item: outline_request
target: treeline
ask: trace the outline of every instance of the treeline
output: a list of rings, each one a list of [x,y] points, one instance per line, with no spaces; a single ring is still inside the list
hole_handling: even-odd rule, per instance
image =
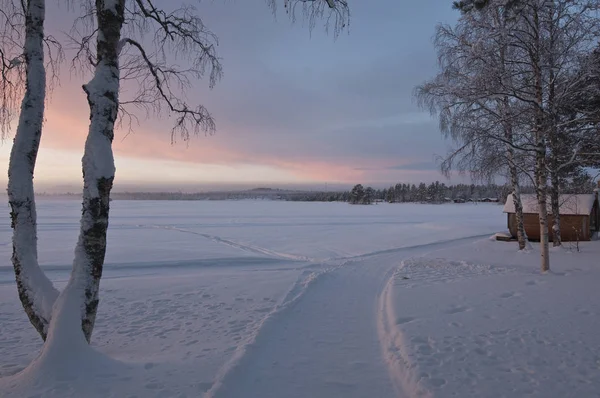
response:
[[[399,183],[386,189],[374,190],[370,187],[364,188],[360,184],[354,187],[350,194],[350,203],[357,204],[368,204],[375,200],[384,201],[391,203],[405,203],[409,202],[428,203],[441,203],[453,201],[465,202],[468,201],[480,201],[484,199],[495,202],[504,200],[510,191],[509,187],[493,184],[483,185],[467,184],[460,184],[448,186],[437,181],[428,185],[424,183],[417,184],[405,184]]]
[[[198,192],[189,193],[181,192],[115,192],[111,194],[111,198],[115,200],[165,200],[186,201],[215,200],[219,201],[224,200],[245,200],[249,199],[260,200],[273,200],[282,199],[290,191],[271,189],[253,189],[255,190],[232,191],[220,191]]]
[[[474,202],[487,201],[504,203],[509,194],[512,193],[512,186],[508,184],[455,184],[447,185],[442,182],[437,181],[429,184],[423,183],[416,184],[404,183],[398,183],[387,188],[377,189],[359,184],[349,191],[331,192],[319,191],[288,193],[284,195],[280,195],[279,199],[290,201],[323,202],[348,202],[352,204],[370,204],[377,201],[384,201],[390,203],[421,203]],[[591,176],[585,172],[581,172],[568,179],[563,180],[561,186],[561,192],[568,194],[591,194],[596,186]],[[523,185],[520,189],[521,193],[532,194],[536,192],[534,185]]]
[[[358,184],[350,191],[336,192],[307,192],[290,195],[286,200],[295,201],[315,201],[332,202],[337,201],[355,204],[368,204],[378,201],[384,201],[390,203],[441,203],[451,201],[479,201],[483,199],[496,199],[502,203],[510,191],[510,187],[506,185],[488,184],[484,185],[472,184],[462,184],[448,185],[437,181],[431,184],[421,183],[417,184],[403,183],[398,183],[387,188],[376,189]]]

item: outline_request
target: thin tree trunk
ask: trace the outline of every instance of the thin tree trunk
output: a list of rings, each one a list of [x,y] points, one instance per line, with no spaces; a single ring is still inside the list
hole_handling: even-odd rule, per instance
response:
[[[521,198],[520,186],[517,169],[514,158],[514,149],[508,145],[507,151],[507,155],[509,159],[509,168],[511,179],[512,191],[512,197],[515,211],[517,226],[517,237],[519,246],[519,250],[524,250],[529,247],[528,238],[524,226],[523,208]]]
[[[561,223],[560,214],[560,205],[559,200],[560,196],[559,177],[555,167],[556,165],[554,161],[553,164],[552,170],[550,174],[551,184],[550,188],[550,192],[551,208],[553,216],[553,223],[552,230],[553,246],[557,247],[562,245],[562,240],[560,227]]]
[[[516,166],[515,151],[511,145],[507,143],[506,145],[507,157],[513,193],[512,195],[515,211],[517,226],[517,237],[519,246],[519,250],[524,250],[529,246],[527,237],[524,226],[523,206],[522,205],[519,178],[517,168]],[[512,127],[508,121],[505,121],[505,138],[509,143],[513,143],[513,138]],[[504,100],[508,103],[508,98]]]
[[[513,142],[513,134],[512,125],[508,118],[508,108],[509,110],[508,98],[505,97],[502,103],[504,117],[505,133],[507,157],[513,193],[512,197],[514,205],[517,225],[517,235],[519,250],[525,250],[529,246],[527,237],[524,226],[523,206],[522,205],[519,178],[516,164],[515,153],[515,149],[509,144]]]
[[[559,193],[559,184],[558,153],[559,149],[558,136],[558,124],[556,108],[555,56],[556,28],[554,21],[554,15],[555,9],[554,4],[554,0],[549,3],[548,11],[550,24],[550,36],[548,64],[549,73],[548,78],[549,82],[548,93],[548,108],[551,125],[549,126],[550,144],[550,157],[549,161],[551,170],[550,176],[551,180],[550,194],[551,198],[551,208],[553,216],[553,224],[552,228],[553,246],[556,247],[561,246],[562,242],[560,227],[561,223],[560,216]]]
[[[45,0],[29,0],[26,4],[26,22],[24,52],[26,67],[26,85],[17,129],[10,157],[7,192],[11,209],[11,225],[13,229],[13,250],[12,259],[19,298],[30,321],[41,337],[45,340],[54,302],[58,296],[58,292],[39,266],[37,252],[37,220],[33,179],[36,161],[42,132],[46,79],[44,61],[44,34]]]
[[[114,133],[114,125],[118,112],[119,76],[118,51],[124,17],[124,0],[96,0],[98,30],[97,41],[97,60],[94,77],[83,88],[87,95],[90,111],[90,124],[82,164],[84,181],[82,214],[80,233],[76,248],[71,277],[60,299],[62,306],[73,306],[73,299],[79,302],[75,307],[81,309],[81,325],[85,339],[90,342],[99,303],[99,287],[105,258],[110,196],[115,172],[112,144]],[[68,312],[58,308],[55,316],[63,318],[52,323],[67,325]]]
[[[538,9],[534,7],[534,25],[535,49],[532,54],[536,107],[534,111],[535,115],[535,124],[536,158],[535,174],[536,174],[538,208],[540,231],[541,271],[545,272],[550,269],[548,240],[547,199],[547,186],[546,153],[547,149],[546,144],[546,136],[543,106],[543,86],[541,60],[541,50],[540,25]]]
[[[517,226],[517,235],[519,250],[524,250],[529,247],[529,243],[524,226],[523,208],[521,198],[519,178],[516,163],[514,146],[512,146],[514,138],[513,131],[513,122],[511,118],[511,108],[508,96],[505,96],[499,104],[501,108],[505,133],[507,157],[512,187],[512,197],[515,211]],[[502,40],[499,48],[501,75],[501,86],[508,87],[512,85],[508,81],[506,70],[507,30],[508,10],[505,6],[498,16],[497,24],[502,36]]]
[[[538,152],[536,153],[537,185],[538,183],[537,191],[538,209],[540,229],[541,269],[543,273],[550,269],[549,262],[549,244],[547,210],[547,180],[545,160],[545,146],[542,144],[538,144]]]

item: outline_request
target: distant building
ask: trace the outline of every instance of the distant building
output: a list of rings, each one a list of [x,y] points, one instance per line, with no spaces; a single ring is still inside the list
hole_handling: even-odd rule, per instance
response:
[[[598,198],[598,192],[591,194],[567,195],[569,194],[560,195],[559,201],[560,205],[560,211],[561,237],[563,241],[589,241],[594,233],[600,231],[600,214]],[[524,222],[525,232],[530,240],[540,240],[540,233],[537,196],[533,194],[522,194],[521,199],[523,204]],[[507,198],[503,210],[507,215],[508,228],[513,238],[517,238],[517,225],[514,204],[511,193]],[[550,202],[550,198],[548,196],[548,221],[549,239],[552,240],[552,235],[553,219]]]
[[[481,202],[492,203],[498,203],[499,201],[499,199],[497,198],[485,198],[481,199]]]

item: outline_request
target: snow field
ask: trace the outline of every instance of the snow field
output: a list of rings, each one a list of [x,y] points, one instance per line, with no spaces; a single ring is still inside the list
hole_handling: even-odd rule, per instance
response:
[[[484,237],[505,229],[505,217],[498,205],[399,205],[353,206],[337,203],[238,202],[114,202],[109,235],[109,251],[92,351],[78,353],[89,360],[81,372],[42,368],[43,360],[36,359],[42,345],[19,305],[9,265],[10,245],[0,246],[7,265],[0,267],[0,387],[5,396],[84,397],[205,397],[209,398],[264,397],[453,397],[476,396],[599,397],[600,354],[597,334],[600,310],[598,293],[600,248],[596,242],[582,244],[582,253],[552,252],[552,273],[539,275],[538,252],[516,253],[516,244],[494,242]],[[78,203],[42,202],[40,206],[40,261],[60,288],[69,276],[70,235],[76,235]],[[0,242],[10,242],[10,228],[0,225]]]
[[[542,275],[538,270],[539,252],[517,253],[505,243],[482,240],[473,244],[440,251],[405,261],[396,271],[388,293],[387,305],[393,308],[399,345],[414,385],[433,396],[448,397],[482,396],[505,397],[600,397],[600,343],[597,332],[600,327],[600,293],[597,288],[600,278],[599,258],[600,252],[597,242],[583,244],[581,253],[556,251],[552,255],[552,272]]]

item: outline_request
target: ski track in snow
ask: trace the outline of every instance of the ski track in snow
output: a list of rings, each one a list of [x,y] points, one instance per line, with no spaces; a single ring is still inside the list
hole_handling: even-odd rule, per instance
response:
[[[138,225],[139,228],[148,228],[168,230],[191,234],[203,237],[210,240],[251,253],[264,255],[280,259],[303,262],[326,262],[331,261],[360,259],[387,254],[392,254],[411,249],[426,248],[440,244],[448,244],[448,243],[465,241],[465,239],[473,239],[489,237],[489,234],[482,234],[456,238],[445,240],[438,240],[422,244],[396,247],[348,256],[334,257],[320,259],[279,252],[258,246],[245,244],[217,236],[190,230],[173,226],[149,225]]]
[[[415,364],[410,361],[410,355],[406,352],[409,348],[405,340],[402,330],[396,317],[396,312],[393,302],[393,286],[398,274],[404,263],[404,260],[401,266],[393,272],[391,277],[389,277],[379,298],[379,307],[377,323],[377,330],[381,346],[383,359],[387,366],[391,380],[398,396],[430,398],[432,394],[420,385],[418,379],[418,372]],[[404,318],[402,322],[409,322],[413,320],[412,318]]]
[[[296,269],[302,272],[281,301],[247,331],[206,389],[205,398],[234,397],[245,397],[249,386],[248,381],[255,369],[257,359],[264,364],[267,360],[287,355],[286,346],[272,345],[273,340],[292,330],[295,338],[305,338],[305,361],[310,361],[310,353],[314,354],[313,361],[319,361],[320,345],[327,349],[331,346],[340,350],[341,355],[351,355],[336,369],[336,364],[320,364],[323,370],[315,372],[312,366],[308,366],[306,377],[326,375],[325,379],[306,384],[315,388],[306,394],[301,385],[295,390],[301,393],[293,397],[327,397],[339,391],[345,391],[345,397],[364,397],[371,389],[376,389],[378,398],[397,396],[416,397],[427,397],[428,392],[419,386],[414,375],[416,370],[401,352],[407,349],[400,330],[394,323],[392,306],[388,298],[397,273],[395,264],[400,260],[429,252],[433,249],[475,240],[479,236],[454,239],[363,254],[343,259],[332,259],[319,263],[312,262]],[[231,246],[284,260],[307,261],[305,257],[288,255],[252,246],[248,246],[210,235],[172,228],[158,227],[197,235]],[[356,331],[351,349],[346,346],[347,342],[340,346],[335,343],[335,336],[340,332],[337,328],[349,322],[356,322]],[[322,317],[322,307],[332,291],[344,292],[344,297],[335,297],[337,310],[315,321],[313,317]],[[269,382],[258,386],[258,396],[279,398],[278,393],[283,387],[272,389]],[[312,334],[310,325],[303,336],[299,336],[296,328],[313,324],[317,329],[321,323],[328,326],[322,330],[323,339]],[[289,370],[278,380],[292,384],[306,379]],[[301,313],[309,318],[296,317],[297,311],[304,306],[310,309]],[[366,374],[370,374],[370,383],[358,380]],[[278,372],[281,368],[274,370],[259,366],[259,371]],[[361,305],[361,311],[355,311],[357,305]],[[101,331],[96,337],[103,338]],[[269,354],[263,357],[264,351]]]
[[[403,251],[415,249],[425,249],[433,247],[440,245],[445,245],[455,243],[475,240],[480,238],[489,237],[489,234],[479,234],[481,235],[476,235],[456,238],[452,239],[444,240],[439,240],[417,245],[403,246],[370,252],[353,256],[336,258],[337,259],[365,259],[371,257],[387,254],[391,254],[400,253]]]
[[[213,398],[218,391],[223,387],[223,384],[230,372],[237,367],[245,354],[252,345],[256,343],[257,338],[264,326],[273,321],[276,316],[294,304],[305,293],[309,286],[315,282],[321,275],[331,272],[334,268],[330,267],[315,271],[311,271],[307,270],[302,273],[280,303],[269,312],[262,320],[248,337],[238,346],[229,360],[221,367],[216,376],[210,389],[204,395],[205,398]]]
[[[257,246],[244,244],[217,236],[172,226],[148,225],[137,225],[141,228],[147,228],[169,230],[200,236],[213,241],[248,252],[256,254],[260,254],[281,259],[296,261],[302,261],[313,262],[318,260],[308,257],[279,252]]]
[[[390,377],[398,396],[428,398],[434,395],[420,382],[421,376],[417,364],[410,358],[415,356],[410,352],[413,342],[407,342],[402,330],[402,325],[415,321],[417,318],[409,317],[398,318],[397,314],[401,312],[394,304],[394,288],[401,284],[397,281],[402,281],[402,288],[409,288],[416,284],[420,286],[438,283],[446,283],[451,279],[479,276],[486,274],[507,272],[507,268],[500,268],[482,265],[476,266],[461,262],[462,267],[449,268],[445,267],[425,267],[419,262],[419,267],[410,267],[411,259],[425,257],[443,249],[449,244],[463,242],[462,246],[467,245],[471,241],[486,235],[462,238],[415,246],[410,249],[424,249],[438,247],[434,250],[407,257],[403,259],[398,267],[389,271],[385,285],[381,291],[378,302],[377,323],[377,331],[381,347],[382,355],[388,369]],[[457,313],[469,310],[467,308],[459,307],[450,309],[447,313]],[[383,253],[394,253],[400,250],[388,250]],[[412,282],[413,279],[419,282]]]
[[[221,370],[211,389],[206,393],[205,398],[229,398],[246,397],[249,390],[261,398],[279,398],[282,391],[287,391],[287,397],[330,397],[343,390],[346,398],[373,395],[379,398],[392,397],[430,397],[430,393],[416,381],[416,368],[401,351],[407,349],[400,329],[395,323],[391,294],[396,268],[397,261],[427,254],[460,242],[468,243],[482,236],[478,236],[447,240],[356,256],[333,266],[325,266],[320,272],[312,273],[306,271],[280,305],[269,314],[251,336]],[[332,354],[329,361],[318,357],[324,348]],[[331,291],[338,291],[344,297],[329,297],[330,303],[324,301]],[[344,336],[338,335],[342,326],[346,331]],[[293,338],[293,345],[287,340]]]

